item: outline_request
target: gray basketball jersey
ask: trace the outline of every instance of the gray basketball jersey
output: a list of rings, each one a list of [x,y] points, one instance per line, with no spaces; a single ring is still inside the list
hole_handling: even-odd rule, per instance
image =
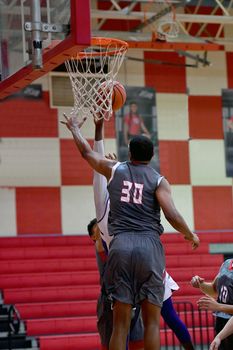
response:
[[[217,301],[222,304],[228,304],[233,305],[233,259],[227,259],[222,265],[219,272],[217,280],[217,286],[218,297]],[[232,315],[221,312],[215,312],[215,314],[219,317],[226,318],[230,318]]]
[[[160,207],[155,195],[155,191],[157,188],[161,179],[161,175],[148,165],[140,163],[124,162],[116,165],[111,179],[108,185],[108,189],[110,198],[110,209],[108,225],[110,235],[116,235],[125,232],[154,232],[160,235],[163,231],[163,227],[160,222]]]

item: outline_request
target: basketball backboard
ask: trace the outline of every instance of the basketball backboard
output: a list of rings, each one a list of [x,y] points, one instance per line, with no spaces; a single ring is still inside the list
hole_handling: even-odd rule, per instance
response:
[[[75,55],[89,45],[91,40],[90,25],[90,7],[89,0],[0,0],[0,99],[4,98],[29,84],[33,81],[62,63],[70,57]]]

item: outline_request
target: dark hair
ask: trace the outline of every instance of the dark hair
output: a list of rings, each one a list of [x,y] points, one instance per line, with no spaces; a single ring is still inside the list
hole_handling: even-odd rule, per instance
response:
[[[139,104],[135,101],[133,100],[132,99],[129,103],[130,106],[134,104],[137,105]]]
[[[129,144],[129,148],[131,155],[132,160],[139,161],[150,161],[154,154],[154,147],[152,141],[147,137],[142,135],[138,135],[134,137],[133,137],[130,142]]]
[[[91,237],[93,234],[92,230],[94,225],[97,224],[97,219],[95,218],[91,220],[88,225],[87,228],[89,236]]]

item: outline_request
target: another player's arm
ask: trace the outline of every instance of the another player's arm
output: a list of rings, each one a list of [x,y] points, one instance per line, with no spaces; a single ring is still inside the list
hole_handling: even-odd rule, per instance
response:
[[[82,136],[79,124],[76,117],[67,117],[64,113],[64,116],[66,120],[67,121],[63,122],[71,132],[73,136],[76,145],[82,156],[89,164],[92,168],[101,174],[105,176],[108,181],[111,177],[112,171],[113,166],[116,164],[116,161],[109,160],[104,157],[96,152],[94,152],[89,144],[86,139]]]
[[[216,350],[218,349],[221,342],[221,341],[229,336],[233,333],[233,317],[231,317],[224,327],[216,336],[210,346],[210,349],[208,350]]]
[[[215,312],[221,312],[233,315],[233,305],[227,304],[223,304],[216,301],[215,298],[214,298],[207,295],[198,300],[197,304],[200,310],[207,310]]]
[[[205,294],[211,297],[216,298],[217,298],[217,290],[216,286],[218,277],[218,274],[214,279],[214,280],[210,282],[206,282],[205,279],[200,277],[201,276],[195,275],[197,276],[192,277],[191,283],[194,288],[198,288]]]
[[[93,183],[94,197],[95,206],[97,219],[98,221],[103,217],[105,209],[107,204],[106,203],[108,198],[107,185],[107,181],[105,177],[97,172],[98,171],[94,171]],[[104,156],[103,130],[103,119],[99,120],[95,120],[95,137],[94,146],[93,150],[103,156]]]
[[[95,126],[95,141],[103,141],[103,130],[104,120],[102,119],[98,120],[94,120]],[[104,154],[105,153],[101,154],[104,155]]]
[[[190,230],[187,224],[182,216],[178,211],[176,208],[172,198],[170,185],[169,185],[168,181],[164,178],[163,178],[155,193],[155,195],[160,205],[167,220],[175,229],[183,234],[185,239],[191,241],[193,249],[197,248],[199,245],[199,239],[197,235]]]

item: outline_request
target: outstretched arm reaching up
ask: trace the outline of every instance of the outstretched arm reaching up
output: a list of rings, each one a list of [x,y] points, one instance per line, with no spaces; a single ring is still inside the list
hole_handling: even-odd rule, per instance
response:
[[[94,197],[95,205],[97,220],[98,221],[101,219],[104,214],[104,209],[106,205],[107,199],[108,201],[107,181],[105,177],[94,170],[93,186],[94,192]],[[103,119],[101,120],[95,120],[95,137],[93,150],[99,154],[100,155],[104,157],[104,152],[103,131],[103,126],[104,122]]]
[[[80,123],[77,118],[78,117],[72,116],[68,117],[64,112],[65,121],[61,122],[67,126],[67,127],[71,132],[73,136],[75,143],[83,158],[88,162],[91,167],[99,173],[105,176],[108,181],[111,177],[113,167],[116,163],[116,161],[106,159],[105,157],[94,151],[93,151],[91,147],[87,141],[82,135],[80,129]]]
[[[94,172],[93,182],[94,198],[96,212],[96,216],[98,225],[101,232],[101,237],[105,242],[108,248],[112,238],[109,234],[108,229],[109,202],[109,196],[107,188],[107,182],[106,178],[102,175],[95,171]],[[94,151],[98,153],[103,156],[104,156],[103,128],[104,122],[102,118],[102,120],[95,120],[95,132]]]

